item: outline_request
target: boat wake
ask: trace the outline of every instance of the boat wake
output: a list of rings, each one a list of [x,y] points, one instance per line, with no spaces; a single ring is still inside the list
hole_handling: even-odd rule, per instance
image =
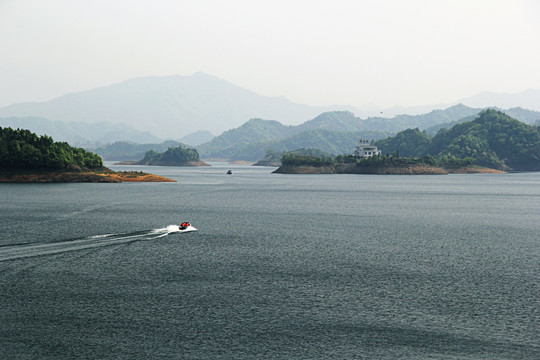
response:
[[[198,230],[191,226],[187,229],[181,230],[178,225],[170,225],[165,228],[146,230],[129,233],[125,233],[94,235],[82,238],[73,239],[50,243],[31,243],[8,245],[0,247],[0,261],[12,260],[20,258],[40,256],[56,254],[66,252],[126,243],[138,241],[159,239],[172,233],[178,233]]]

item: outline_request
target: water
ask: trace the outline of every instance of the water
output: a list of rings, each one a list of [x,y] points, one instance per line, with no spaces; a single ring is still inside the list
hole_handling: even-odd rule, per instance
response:
[[[178,183],[75,184],[0,184],[0,352],[5,359],[70,358],[270,359],[274,358],[301,359],[422,358],[445,359],[540,359],[540,263],[540,173],[430,176],[290,175],[270,174],[272,169],[214,164],[211,168],[131,167],[178,179]],[[180,234],[167,226],[189,220],[200,231]],[[224,175],[230,167],[234,175]]]

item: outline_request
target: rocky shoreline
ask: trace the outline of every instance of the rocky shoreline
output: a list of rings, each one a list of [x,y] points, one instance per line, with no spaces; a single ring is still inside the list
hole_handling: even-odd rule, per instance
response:
[[[121,172],[113,171],[107,168],[96,170],[66,171],[16,171],[12,170],[8,171],[5,170],[0,173],[0,183],[74,183],[78,182],[93,183],[111,183],[134,182],[175,182],[177,181],[162,176],[140,172],[131,171],[129,172]]]
[[[393,167],[387,167],[383,166],[375,167],[360,167],[353,164],[336,164],[334,165],[319,166],[299,165],[283,165],[273,172],[275,173],[288,174],[363,174],[386,175],[436,175],[459,174],[499,173],[506,173],[505,171],[473,166],[458,168],[446,168],[423,165],[416,165]]]

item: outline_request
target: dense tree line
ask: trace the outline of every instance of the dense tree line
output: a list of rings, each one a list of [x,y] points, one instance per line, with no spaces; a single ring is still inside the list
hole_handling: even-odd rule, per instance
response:
[[[391,155],[383,155],[360,159],[357,160],[357,166],[364,167],[395,167],[415,165],[420,165],[435,166],[445,168],[459,168],[473,165],[476,160],[470,157],[460,158],[453,156],[445,156],[436,157],[429,155],[420,158],[411,156],[405,157],[400,157],[396,152]]]
[[[40,136],[27,130],[21,129],[4,128],[0,127],[0,168],[6,168],[29,169],[49,169],[60,170],[78,168],[98,168],[103,166],[103,161],[100,156],[80,148],[72,147],[65,142],[54,142],[52,138],[46,135]]]
[[[298,165],[321,166],[330,165],[334,163],[334,157],[330,154],[323,152],[320,150],[312,148],[304,148],[289,152],[284,152],[281,159],[282,165]]]
[[[199,154],[195,149],[187,147],[180,146],[178,147],[172,147],[162,153],[159,153],[153,150],[146,151],[144,158],[138,162],[139,164],[152,165],[181,165],[188,162],[196,162],[200,161]]]

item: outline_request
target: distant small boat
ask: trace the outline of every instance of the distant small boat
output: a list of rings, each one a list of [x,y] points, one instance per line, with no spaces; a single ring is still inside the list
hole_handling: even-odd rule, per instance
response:
[[[232,173],[232,170],[228,170],[226,174],[229,175],[233,174]]]

